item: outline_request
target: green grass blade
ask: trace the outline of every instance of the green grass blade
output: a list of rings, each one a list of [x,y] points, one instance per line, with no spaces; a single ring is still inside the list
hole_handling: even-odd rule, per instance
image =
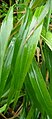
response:
[[[6,108],[7,104],[4,105],[4,106],[0,108],[0,113],[4,112],[4,111]]]
[[[8,102],[9,103],[10,102],[12,97],[10,96],[14,94],[15,94],[15,104],[13,105],[15,105],[18,99],[19,94],[21,89],[26,75],[28,71],[30,65],[32,61],[32,59],[34,55],[34,53],[36,49],[37,44],[39,40],[42,27],[42,24],[41,26],[36,29],[38,30],[35,30],[33,35],[27,40],[29,41],[24,44],[22,41],[22,43],[18,53],[16,61],[14,74],[12,79],[10,91]],[[15,88],[15,93],[14,91]]]
[[[47,21],[47,26],[46,31],[48,31],[49,27],[50,20],[52,7],[52,0],[49,0],[49,9]]]
[[[30,101],[31,105],[34,105],[35,110],[37,107],[41,113],[42,110],[41,105],[39,103],[36,97],[33,87],[29,78],[29,75],[27,75],[25,79],[25,88]]]
[[[8,77],[11,67],[12,60],[14,49],[14,43],[16,42],[12,41],[7,49],[4,59],[4,62],[1,76],[0,91],[0,97],[1,97],[6,83]]]
[[[30,8],[33,7],[31,8],[35,8],[41,5],[42,4],[43,4],[47,1],[45,0],[31,0],[30,4]]]
[[[2,67],[3,65],[4,56],[6,49],[8,41],[8,39],[10,35],[11,31],[13,27],[13,7],[11,7],[6,17],[2,23],[0,34],[0,82],[1,80]]]
[[[32,105],[31,107],[26,119],[32,119],[33,114],[34,112],[34,107]]]
[[[48,32],[42,31],[42,35],[41,36],[45,42],[51,50],[52,52],[52,34],[49,30]]]
[[[51,98],[52,98],[52,52],[48,47],[46,44],[43,49],[44,57],[45,57],[45,61],[46,67],[49,72],[49,79],[48,82],[50,79],[49,86],[49,90]]]
[[[40,24],[44,18],[45,18],[48,13],[49,9],[49,1],[47,1],[42,12],[39,17],[38,22],[38,24]]]
[[[45,111],[48,115],[49,113],[49,115],[52,119],[52,102],[51,98],[47,89],[43,78],[39,68],[38,67],[37,63],[35,62],[37,61],[33,61],[33,62],[30,73],[29,74],[30,80],[34,90],[37,98],[39,102],[42,106],[42,107]]]

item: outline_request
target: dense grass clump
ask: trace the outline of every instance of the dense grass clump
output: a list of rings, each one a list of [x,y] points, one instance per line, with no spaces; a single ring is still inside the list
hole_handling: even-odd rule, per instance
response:
[[[0,118],[3,119],[27,119],[52,119],[52,0],[7,0],[1,0],[0,5]]]

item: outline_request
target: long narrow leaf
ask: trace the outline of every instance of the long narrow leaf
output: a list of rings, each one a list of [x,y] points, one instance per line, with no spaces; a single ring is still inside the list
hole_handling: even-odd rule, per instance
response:
[[[35,52],[38,41],[39,40],[42,27],[42,24],[39,28],[38,27],[36,31],[34,31],[34,34],[30,37],[32,38],[28,39],[28,43],[27,41],[25,45],[22,41],[22,43],[18,53],[16,61],[14,74],[12,79],[10,92],[9,96],[8,103],[9,104],[12,97],[10,96],[14,94],[15,94],[15,105],[18,99],[19,94],[21,89],[26,75],[28,71],[30,65],[32,61],[33,55],[34,57],[34,52]],[[13,91],[15,87],[15,91],[17,92],[13,92]]]
[[[13,27],[13,7],[11,7],[6,17],[2,23],[0,34],[0,82],[1,80],[2,67],[3,65],[4,56],[6,49],[8,41],[8,39],[10,35],[11,31]]]
[[[52,117],[52,102],[51,98],[47,89],[44,81],[41,73],[39,68],[38,67],[38,66],[35,60],[34,59],[32,66],[32,70],[30,70],[29,75],[31,83],[35,92],[37,98],[39,102],[42,106],[46,112],[48,114],[49,114],[50,117]]]

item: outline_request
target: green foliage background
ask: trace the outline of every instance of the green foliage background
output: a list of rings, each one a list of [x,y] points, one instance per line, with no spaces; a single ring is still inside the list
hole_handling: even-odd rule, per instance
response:
[[[17,105],[17,110],[15,114],[13,115],[12,113],[13,118],[24,119],[52,119],[52,0],[21,0],[11,1],[13,0],[5,1],[1,0],[0,7],[0,27],[1,25],[0,32],[0,114],[5,114],[9,108],[13,108],[12,109],[15,113],[15,109]],[[21,105],[20,111],[18,113],[18,109]],[[50,25],[51,23],[51,28],[49,27]]]

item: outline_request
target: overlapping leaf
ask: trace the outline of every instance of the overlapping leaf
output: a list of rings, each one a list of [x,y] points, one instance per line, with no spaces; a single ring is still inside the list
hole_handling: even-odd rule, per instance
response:
[[[39,39],[42,27],[42,24],[34,33],[28,40],[25,45],[23,41],[22,43],[18,53],[16,61],[14,74],[12,79],[10,92],[9,96],[9,100],[11,100],[11,95],[13,95],[15,93],[15,104],[17,100],[21,89],[24,81],[24,79],[26,75],[30,65],[32,61],[32,59],[34,55],[35,50]],[[13,91],[15,87],[15,90],[16,92],[13,92]],[[39,35],[36,34],[40,33],[39,34]]]
[[[1,75],[3,63],[5,51],[7,46],[9,36],[10,36],[11,31],[13,27],[13,8],[14,7],[10,8],[8,15],[7,15],[2,24],[0,34],[0,82],[1,80]]]
[[[12,59],[14,51],[14,46],[15,42],[13,41],[12,41],[9,46],[6,53],[4,58],[4,62],[1,76],[0,91],[0,97],[1,97],[6,83],[8,77],[11,67]]]
[[[31,66],[31,68],[29,74],[29,78],[31,82],[33,88],[35,92],[37,98],[39,102],[43,107],[43,108],[47,114],[49,114],[50,117],[52,117],[52,102],[51,98],[47,89],[43,78],[40,70],[38,67],[38,66],[35,60],[34,60]]]
[[[52,33],[50,31],[46,32],[45,29],[43,29],[41,37],[42,37],[45,42],[51,50],[52,52]]]
[[[5,19],[1,27],[0,40],[0,83],[0,97],[4,98],[2,97],[6,95],[7,95],[7,104],[0,108],[0,112],[3,112],[6,108],[6,106],[10,106],[8,105],[12,103],[11,102],[14,98],[14,107],[17,101],[18,101],[20,92],[24,82],[25,80],[25,90],[27,91],[27,95],[29,96],[30,103],[32,107],[29,112],[27,118],[32,118],[29,116],[32,116],[33,119],[36,116],[33,116],[34,111],[36,112],[37,107],[39,112],[40,110],[41,114],[43,112],[44,114],[44,112],[50,116],[51,119],[52,117],[52,101],[50,96],[51,94],[51,92],[50,91],[50,95],[47,89],[43,78],[39,68],[38,67],[36,61],[33,61],[33,64],[32,62],[33,56],[34,58],[35,51],[37,47],[38,42],[40,38],[40,34],[44,40],[44,41],[49,47],[52,51],[52,34],[49,32],[48,31],[45,35],[43,30],[42,35],[41,35],[42,25],[44,24],[42,24],[45,17],[48,13],[49,11],[49,0],[42,0],[36,1],[38,0],[32,0],[31,2],[28,0],[28,3],[26,1],[24,2],[28,4],[29,3],[30,3],[29,8],[27,7],[25,15],[23,15],[23,19],[24,18],[21,24],[20,31],[18,27],[19,33],[16,32],[16,35],[14,35],[15,41],[15,47],[13,40],[10,48],[10,44],[8,48],[7,47],[8,41],[8,39],[10,35],[13,25],[13,8],[14,7],[10,8],[8,15]],[[48,57],[50,62],[49,62],[45,65],[49,65],[48,68],[51,73],[52,68],[50,68],[51,63],[52,63],[49,57]],[[27,79],[27,74],[29,70],[30,64],[31,66],[30,71],[28,77]],[[35,12],[36,13],[32,12],[31,8],[36,8]],[[51,80],[50,82],[51,83],[50,87],[49,88],[52,92],[51,84],[52,85]],[[45,6],[43,5],[46,1],[46,5]],[[13,33],[16,29],[15,29],[11,32]],[[50,77],[52,77],[52,75],[50,72]],[[24,118],[24,115],[20,116],[23,118]],[[42,4],[42,6],[40,7],[36,7],[39,6]],[[48,50],[45,50],[45,55],[47,51]],[[47,61],[47,56],[46,58],[46,63]],[[19,1],[20,3],[22,2],[20,1]],[[6,50],[6,48],[7,49],[7,53]],[[36,118],[38,118],[37,115]],[[12,61],[12,66],[11,64]],[[32,108],[34,107],[35,109]],[[9,81],[10,79],[10,83]],[[5,87],[6,85],[6,89]],[[9,92],[8,90],[9,88]]]

